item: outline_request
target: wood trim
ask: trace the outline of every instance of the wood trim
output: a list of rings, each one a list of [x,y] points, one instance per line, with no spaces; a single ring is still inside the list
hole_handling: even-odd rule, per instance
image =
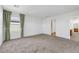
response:
[[[74,28],[74,32],[78,32],[78,28]]]

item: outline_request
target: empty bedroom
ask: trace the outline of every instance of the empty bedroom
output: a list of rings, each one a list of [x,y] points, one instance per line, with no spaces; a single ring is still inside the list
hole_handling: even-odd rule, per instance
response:
[[[78,32],[79,24],[79,5],[0,5],[0,53],[79,53],[79,39],[78,35],[79,36]]]

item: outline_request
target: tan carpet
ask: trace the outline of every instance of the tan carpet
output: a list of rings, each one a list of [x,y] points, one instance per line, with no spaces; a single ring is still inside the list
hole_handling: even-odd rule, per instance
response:
[[[4,42],[0,48],[0,52],[5,53],[62,53],[67,52],[65,53],[72,52],[79,52],[79,42],[77,42],[65,39],[56,37],[56,38],[52,36],[46,35],[36,35],[36,36],[24,38],[22,39],[13,40],[5,42]]]
[[[75,41],[79,41],[79,32],[74,32],[73,34],[72,32],[71,40]]]

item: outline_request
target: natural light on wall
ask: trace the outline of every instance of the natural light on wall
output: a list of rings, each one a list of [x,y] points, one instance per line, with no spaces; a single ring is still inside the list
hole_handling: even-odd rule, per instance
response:
[[[72,20],[71,18],[71,22],[72,24],[79,23],[79,16],[75,16]]]
[[[73,25],[75,23],[79,23],[79,19],[74,19],[76,20],[72,20]]]

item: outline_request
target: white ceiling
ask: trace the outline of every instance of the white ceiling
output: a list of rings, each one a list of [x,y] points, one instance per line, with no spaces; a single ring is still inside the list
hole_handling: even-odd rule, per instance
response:
[[[23,13],[27,15],[39,17],[43,17],[54,16],[65,13],[77,10],[79,9],[79,6],[77,5],[20,5],[16,7],[15,7],[12,5],[3,5],[3,8],[8,10],[16,12]]]

